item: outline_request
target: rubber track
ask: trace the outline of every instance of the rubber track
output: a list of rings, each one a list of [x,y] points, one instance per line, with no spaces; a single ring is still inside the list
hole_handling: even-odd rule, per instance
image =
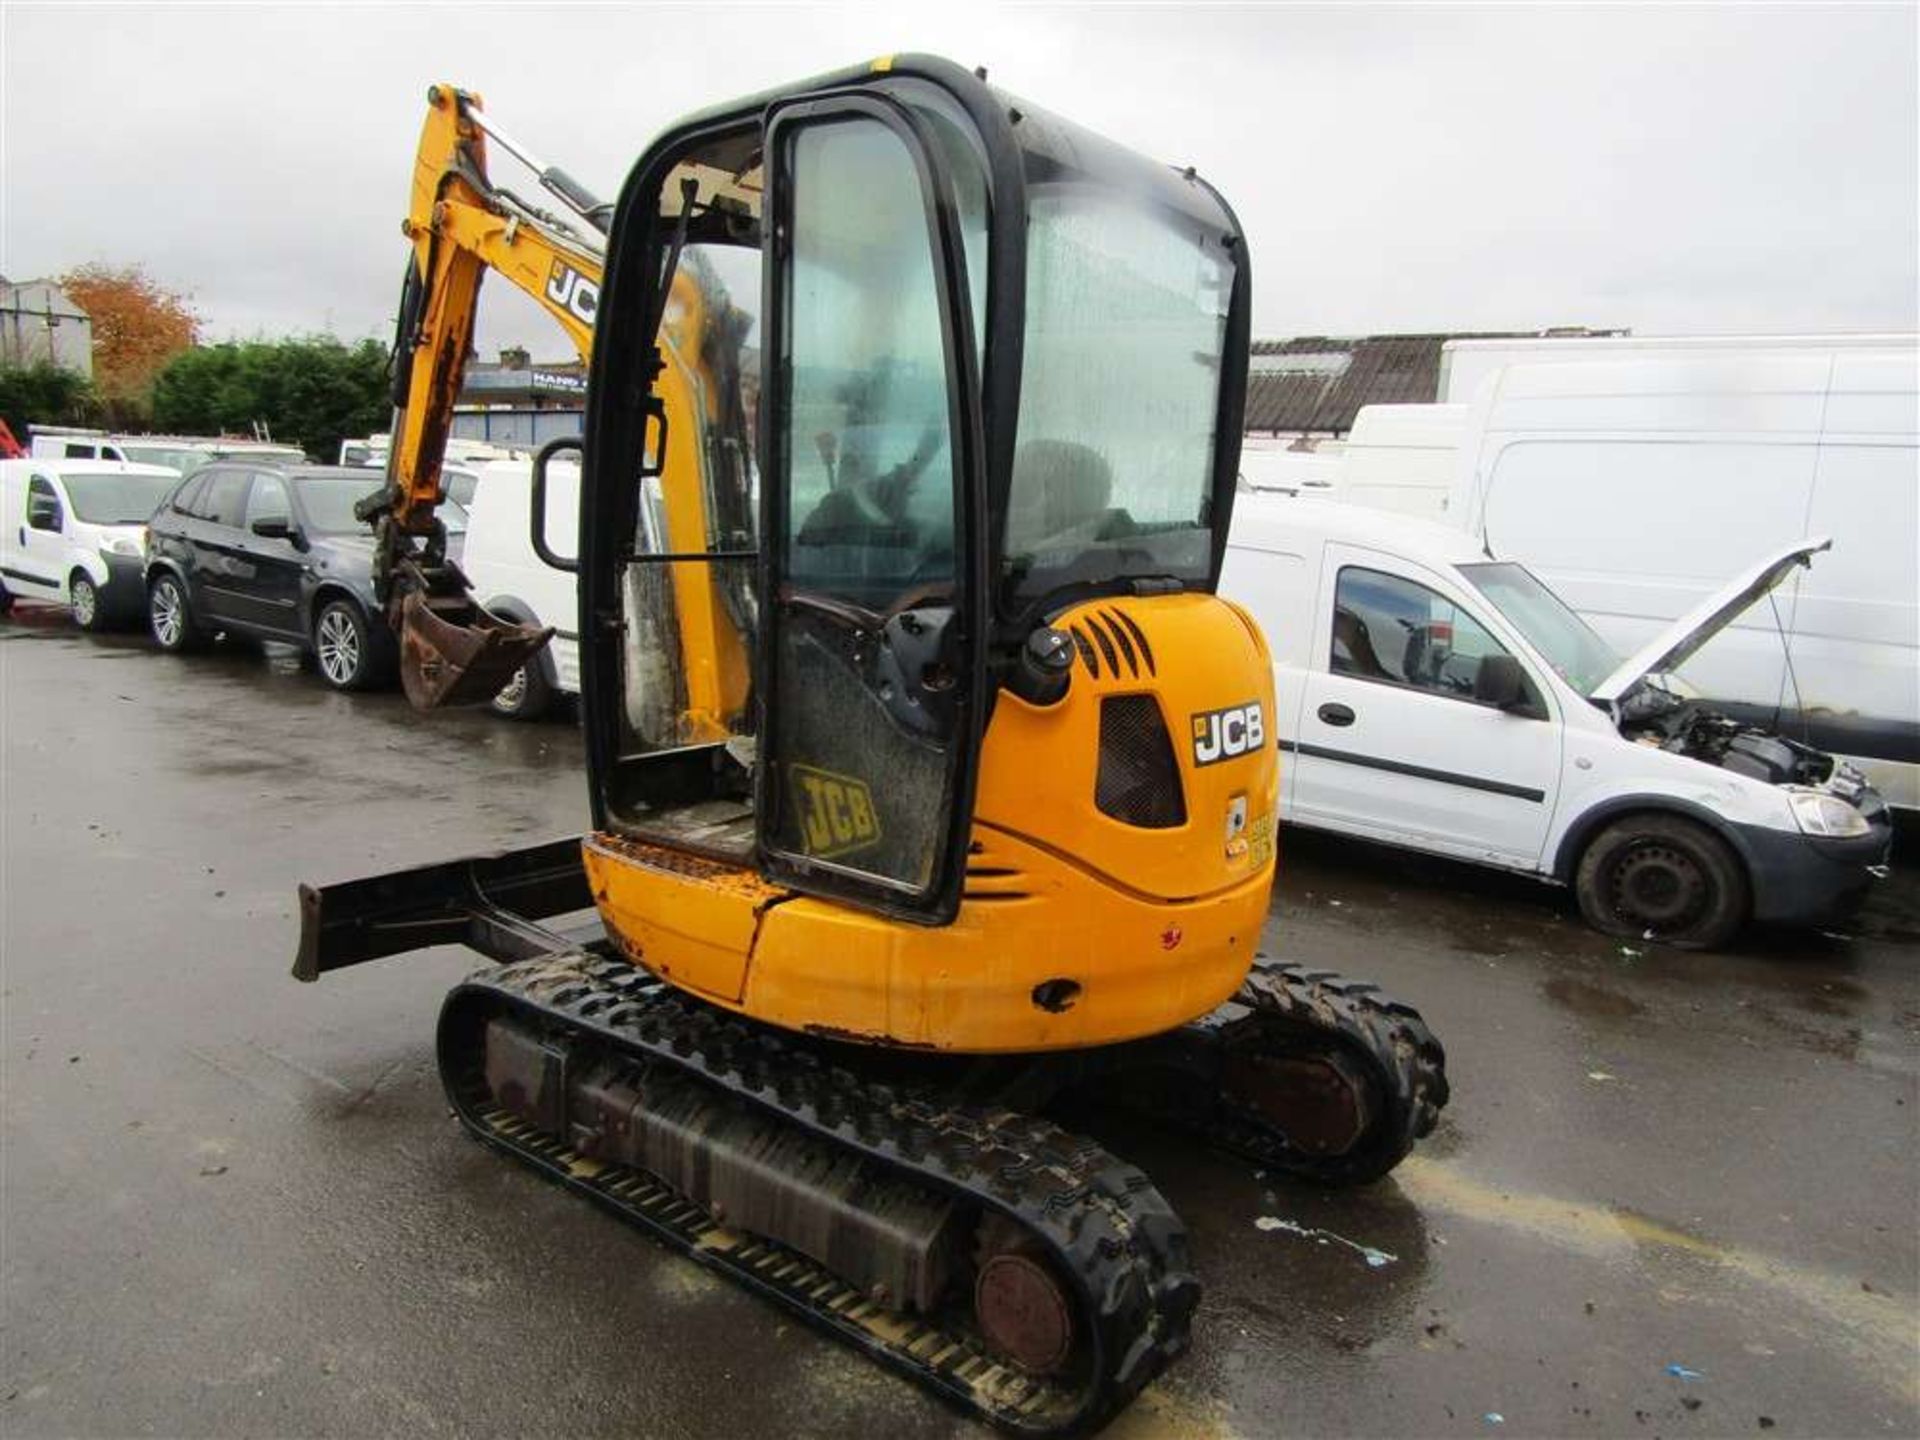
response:
[[[1364,1066],[1374,1080],[1376,1112],[1360,1142],[1342,1155],[1323,1156],[1300,1150],[1254,1112],[1233,1109],[1214,1089],[1215,1101],[1200,1114],[1160,1115],[1200,1129],[1211,1143],[1269,1168],[1332,1186],[1367,1183],[1388,1173],[1435,1124],[1450,1095],[1443,1048],[1415,1007],[1387,996],[1375,984],[1260,956],[1233,1000],[1172,1036],[1182,1068],[1201,1072],[1210,1082],[1225,1048],[1267,1049],[1280,1056],[1331,1040]]]
[[[952,1106],[922,1093],[862,1080],[788,1038],[706,1007],[621,960],[570,952],[483,971],[454,989],[443,1006],[438,1039],[442,1077],[458,1115],[474,1135],[608,1206],[676,1248],[798,1312],[960,1405],[1011,1431],[1034,1436],[1083,1431],[1101,1424],[1185,1350],[1200,1285],[1187,1267],[1185,1227],[1142,1171],[1045,1121],[1011,1111]],[[708,1214],[642,1171],[588,1159],[492,1104],[480,1075],[480,1037],[487,1017],[513,1011],[642,1062],[670,1064],[731,1096],[930,1186],[1011,1217],[1049,1249],[1060,1272],[1081,1286],[1079,1328],[1091,1317],[1091,1373],[1060,1382],[1038,1379],[996,1362],[971,1335],[881,1307],[798,1252],[717,1225]]]

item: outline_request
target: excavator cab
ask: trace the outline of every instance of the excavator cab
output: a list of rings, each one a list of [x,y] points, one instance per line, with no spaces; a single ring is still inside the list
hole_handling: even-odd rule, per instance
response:
[[[1000,686],[1038,698],[1059,684],[1073,650],[1028,648],[1072,600],[1212,589],[1227,528],[1244,386],[1248,299],[1245,247],[1231,211],[1205,182],[1134,155],[944,62],[901,58],[710,112],[669,132],[635,166],[614,221],[592,378],[582,528],[585,701],[596,827],[748,864],[779,885],[926,925],[952,922],[961,901],[984,729]],[[658,494],[669,516],[709,515],[709,524],[669,534],[649,520]],[[721,524],[722,494],[739,524]]]

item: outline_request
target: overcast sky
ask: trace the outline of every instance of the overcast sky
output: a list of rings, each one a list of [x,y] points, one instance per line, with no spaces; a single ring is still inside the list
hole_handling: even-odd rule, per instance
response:
[[[1920,325],[1920,75],[1915,6],[1555,8],[1074,8],[663,6],[43,6],[0,0],[0,272],[17,282],[90,261],[143,264],[158,282],[190,294],[212,338],[318,330],[387,339],[405,250],[398,231],[427,84],[442,79],[479,92],[507,132],[610,197],[652,135],[686,110],[890,51],[924,49],[989,67],[995,82],[1163,160],[1197,165],[1234,203],[1252,240],[1257,336],[1608,325],[1654,334],[1913,329]],[[569,353],[559,330],[497,280],[482,309],[481,353],[518,341],[549,360]]]

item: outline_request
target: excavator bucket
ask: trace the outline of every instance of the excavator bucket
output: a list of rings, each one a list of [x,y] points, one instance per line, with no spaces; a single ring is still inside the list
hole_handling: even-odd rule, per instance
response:
[[[466,598],[431,599],[414,590],[403,598],[400,632],[400,672],[403,689],[410,703],[419,710],[487,703],[545,647],[554,634],[553,628],[505,622]]]

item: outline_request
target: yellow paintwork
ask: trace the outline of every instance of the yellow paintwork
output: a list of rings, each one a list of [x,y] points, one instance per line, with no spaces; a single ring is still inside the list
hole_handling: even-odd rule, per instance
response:
[[[1092,635],[1090,621],[1112,627],[1123,614],[1147,637],[1154,659],[1112,672],[1101,651],[1099,679],[1077,664],[1067,698],[1040,710],[1002,692],[985,739],[965,897],[954,924],[935,928],[906,924],[769,885],[752,872],[600,835],[588,839],[586,857],[594,895],[606,924],[634,961],[727,1007],[785,1027],[908,1046],[977,1053],[1078,1048],[1159,1033],[1207,1012],[1238,988],[1255,952],[1267,909],[1278,767],[1272,736],[1271,665],[1264,642],[1244,611],[1213,596],[1105,600],[1067,612],[1056,623]],[[1143,830],[1103,816],[1094,805],[1101,700],[1123,694],[1153,694],[1168,726],[1185,791],[1187,822],[1172,829]],[[1258,750],[1203,766],[1194,764],[1192,716],[1252,702],[1264,707],[1265,740]],[[1035,988],[1053,980],[1080,987],[1070,1006],[1053,1011],[1036,1002]],[[1228,806],[1244,796],[1247,822],[1238,838],[1227,834]]]

